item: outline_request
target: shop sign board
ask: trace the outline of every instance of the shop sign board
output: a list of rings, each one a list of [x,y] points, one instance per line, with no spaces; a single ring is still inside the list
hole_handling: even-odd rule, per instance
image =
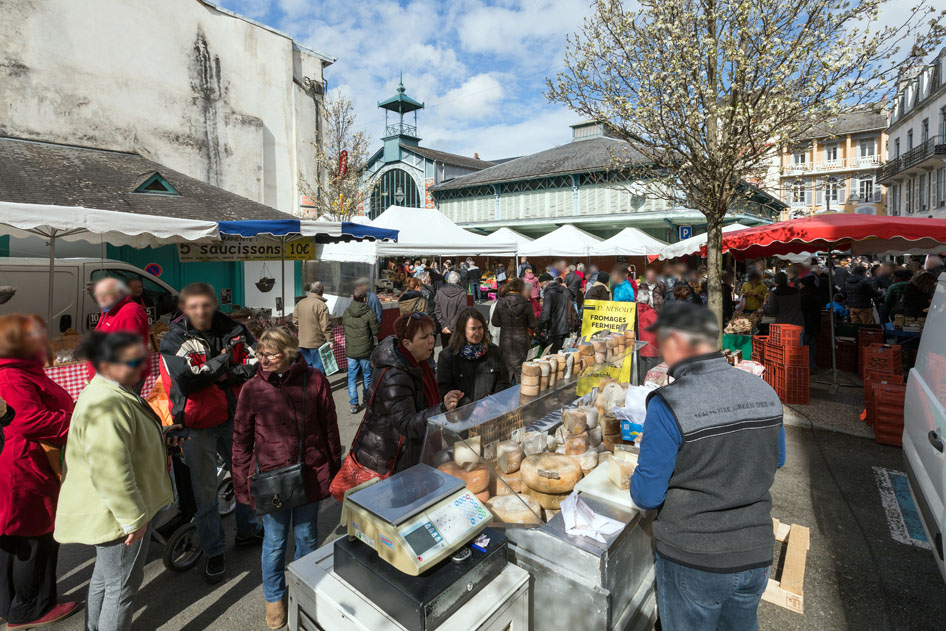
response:
[[[237,261],[277,261],[282,259],[284,254],[285,260],[314,260],[316,251],[314,238],[302,238],[280,242],[271,238],[260,237],[254,238],[244,238],[236,237],[205,243],[178,243],[178,253],[180,262]]]
[[[582,317],[581,336],[586,340],[599,333],[606,332],[614,333],[629,330],[634,331],[636,323],[636,303],[598,300],[585,300]],[[628,356],[620,368],[615,367],[607,369],[617,373],[614,377],[625,383],[630,381],[632,362],[632,357]]]

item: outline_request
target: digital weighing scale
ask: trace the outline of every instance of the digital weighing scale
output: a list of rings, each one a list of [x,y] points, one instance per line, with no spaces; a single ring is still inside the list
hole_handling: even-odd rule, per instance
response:
[[[348,535],[357,539],[375,551],[379,557],[404,574],[415,576],[422,574],[457,552],[484,530],[492,520],[492,514],[475,496],[466,489],[464,481],[426,465],[420,464],[349,495],[345,498],[345,506],[348,516]]]

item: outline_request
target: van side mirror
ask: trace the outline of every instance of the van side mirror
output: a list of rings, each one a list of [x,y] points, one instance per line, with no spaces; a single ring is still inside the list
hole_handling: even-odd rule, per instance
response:
[[[67,314],[61,316],[59,320],[59,330],[61,334],[72,328],[72,319],[71,315]]]

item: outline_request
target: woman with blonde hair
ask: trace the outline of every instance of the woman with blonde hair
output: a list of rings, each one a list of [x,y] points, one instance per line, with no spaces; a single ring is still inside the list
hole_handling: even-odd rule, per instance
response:
[[[273,630],[285,626],[287,619],[285,570],[289,531],[292,526],[295,545],[294,560],[315,550],[318,544],[317,523],[319,501],[329,496],[329,485],[341,466],[341,451],[335,406],[328,381],[321,371],[309,367],[299,354],[298,341],[286,327],[273,327],[263,332],[259,339],[256,353],[261,370],[242,387],[235,412],[233,444],[233,472],[234,490],[238,501],[253,506],[262,517],[264,536],[262,548],[262,573],[267,626]],[[297,479],[300,487],[290,496],[262,506],[265,475]]]

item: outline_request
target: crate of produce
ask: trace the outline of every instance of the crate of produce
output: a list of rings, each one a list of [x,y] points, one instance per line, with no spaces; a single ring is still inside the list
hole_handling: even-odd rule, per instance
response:
[[[902,373],[903,369],[901,346],[897,345],[873,344],[863,349],[863,363],[865,370],[880,371],[884,371],[892,373]]]
[[[795,346],[800,345],[801,341],[802,330],[802,326],[783,324],[771,324],[769,332],[769,343],[784,346]]]

